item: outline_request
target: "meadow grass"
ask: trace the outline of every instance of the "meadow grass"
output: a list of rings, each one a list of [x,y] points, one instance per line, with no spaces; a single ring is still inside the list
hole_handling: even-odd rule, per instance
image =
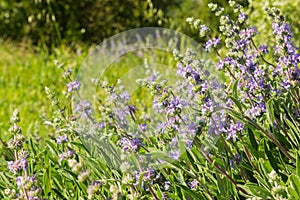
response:
[[[53,62],[58,56],[61,61],[68,60],[68,62],[75,66],[83,56],[82,53],[76,53],[70,49],[62,46],[51,53],[44,51],[24,43],[15,43],[7,41],[0,41],[0,97],[1,95],[0,104],[1,109],[0,116],[1,120],[0,124],[1,130],[0,136],[4,138],[4,133],[9,126],[9,118],[10,114],[15,108],[19,109],[23,120],[21,124],[24,129],[26,134],[30,134],[47,135],[48,133],[42,124],[43,120],[40,119],[49,113],[49,102],[44,94],[45,86],[53,88],[59,92],[63,91],[65,89],[65,85],[64,81],[61,77],[61,71],[57,70]]]

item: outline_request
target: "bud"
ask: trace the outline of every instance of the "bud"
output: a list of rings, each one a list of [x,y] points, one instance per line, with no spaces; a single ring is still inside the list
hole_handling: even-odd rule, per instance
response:
[[[218,5],[213,3],[209,3],[208,6],[211,10],[212,11],[216,11],[218,7]]]
[[[4,194],[10,199],[15,199],[16,191],[13,189],[6,188],[4,191]]]
[[[235,6],[236,2],[235,1],[229,0],[229,2],[228,2],[230,6],[231,7]]]
[[[9,128],[9,132],[13,134],[21,134],[22,133],[22,129],[17,125],[15,123]]]
[[[11,149],[20,148],[23,146],[23,142],[25,138],[23,135],[15,135],[14,138],[8,141],[8,148],[13,148]]]
[[[15,109],[11,118],[11,122],[14,123],[20,122],[20,115],[18,109]]]
[[[96,191],[99,190],[100,186],[101,186],[101,182],[97,181],[95,181],[95,182],[88,186],[87,191],[88,195],[88,199],[93,199],[93,197]]]
[[[78,180],[79,182],[83,182],[88,179],[89,175],[90,175],[90,171],[88,170],[81,172],[78,176]]]

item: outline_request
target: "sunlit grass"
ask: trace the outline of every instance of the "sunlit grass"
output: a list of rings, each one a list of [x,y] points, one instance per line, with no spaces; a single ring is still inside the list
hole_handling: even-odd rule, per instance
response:
[[[67,48],[62,47],[50,54],[42,50],[36,49],[23,43],[15,43],[0,41],[0,106],[1,110],[0,115],[1,121],[0,123],[1,137],[3,137],[9,125],[9,117],[11,112],[16,108],[17,108],[21,111],[23,120],[21,125],[24,127],[26,134],[32,134],[36,131],[37,134],[44,135],[48,134],[44,126],[40,126],[42,122],[41,117],[49,112],[49,102],[46,97],[44,90],[45,86],[51,87],[58,91],[65,89],[65,82],[61,78],[61,71],[57,70],[53,62],[58,56],[61,61],[68,60],[68,61],[73,60],[74,66],[80,63],[80,60],[84,55],[78,55]]]

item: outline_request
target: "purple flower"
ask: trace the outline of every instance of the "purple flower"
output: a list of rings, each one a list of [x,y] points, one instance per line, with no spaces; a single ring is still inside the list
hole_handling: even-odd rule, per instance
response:
[[[253,107],[249,109],[248,109],[246,113],[253,119],[254,119],[261,114],[262,110],[260,107],[256,106],[254,107]]]
[[[213,105],[212,101],[208,98],[207,99],[206,97],[205,102],[202,106],[202,114],[205,115],[205,114],[213,112]]]
[[[24,186],[24,177],[19,176],[19,177],[16,178],[16,183],[19,189],[20,188]]]
[[[194,140],[192,139],[188,140],[187,139],[186,144],[187,148],[191,149],[193,146],[193,144]]]
[[[19,189],[20,188],[21,188],[27,185],[32,185],[35,184],[33,183],[37,181],[35,178],[35,176],[29,176],[25,177],[21,176],[18,176],[16,179],[16,183]]]
[[[234,163],[234,159],[230,159],[230,164],[231,168],[236,169]]]
[[[169,157],[175,160],[178,160],[180,156],[180,151],[178,150],[174,150],[176,151],[173,151],[169,153]]]
[[[68,140],[67,135],[61,135],[63,136],[58,136],[56,139],[56,143],[59,144],[66,142],[68,142]]]
[[[186,73],[186,68],[182,66],[182,63],[179,63],[177,66],[177,75],[184,77],[185,77]]]
[[[234,47],[232,47],[236,50],[234,51],[248,50],[248,46],[250,45],[250,40],[246,39],[242,39],[234,42]]]
[[[106,124],[105,122],[99,122],[94,125],[95,130],[99,130],[97,131],[104,129]]]
[[[205,93],[207,91],[208,87],[206,82],[202,82],[204,83],[200,84],[201,86],[201,92]]]
[[[205,45],[205,48],[207,52],[210,52],[211,50],[211,48],[217,48],[221,43],[221,39],[219,38],[215,38],[208,40]]]
[[[82,100],[84,101],[81,101],[77,103],[74,111],[78,113],[80,113],[83,118],[86,118],[93,113],[93,110],[90,102],[86,100]]]
[[[139,180],[142,179],[141,186],[144,186],[144,182],[146,181],[150,181],[155,178],[155,172],[152,168],[148,167],[147,170],[147,171],[140,173],[136,173],[135,176],[136,182],[134,184],[136,187],[139,183]],[[146,189],[147,191],[148,187],[146,184]]]
[[[138,150],[140,146],[144,146],[144,144],[137,138],[135,138],[131,139],[131,140],[125,137],[119,141],[119,143],[123,148],[124,151],[128,151],[132,150],[133,152],[137,152],[137,150]]]
[[[167,180],[164,184],[164,190],[168,190],[170,186],[170,182],[168,181]]]
[[[231,168],[236,169],[235,165],[239,165],[242,161],[242,156],[238,154],[235,154],[234,158],[232,159],[230,159],[230,164]]]
[[[170,144],[170,148],[172,148],[172,149],[178,145],[178,139],[179,138],[175,137],[173,138],[172,139]]]
[[[132,150],[135,152],[137,151],[140,146],[144,146],[144,144],[137,138],[133,138],[131,141]]]
[[[260,45],[258,48],[259,52],[263,52],[261,53],[265,54],[269,53],[268,48],[268,46],[264,45]]]
[[[138,110],[137,109],[135,105],[128,105],[128,109],[130,113],[136,113],[134,112]]]
[[[21,169],[25,171],[28,165],[28,161],[24,158],[14,161],[8,161],[8,166],[9,170],[15,173],[20,170],[21,170]]]
[[[189,185],[191,189],[195,189],[197,187],[198,183],[198,182],[195,178],[194,180],[188,183],[188,185]]]
[[[209,52],[211,48],[213,45],[213,44],[212,40],[208,40],[205,45],[205,48],[207,52]]]
[[[288,90],[291,88],[291,84],[286,80],[282,80],[282,82],[280,84],[283,89]]]
[[[264,77],[265,73],[265,71],[259,68],[255,68],[257,69],[254,71],[254,75],[256,79],[257,78]]]
[[[292,34],[292,30],[290,26],[289,24],[288,26],[288,24],[284,22],[280,24],[276,22],[273,22],[272,26],[273,32],[273,34],[278,36],[282,39],[284,39],[283,35],[284,36],[287,36],[289,40],[290,39],[291,39],[293,32]]]
[[[151,180],[151,178],[155,177],[155,172],[152,168],[148,167],[146,173],[144,175],[144,179],[147,180]]]
[[[71,82],[67,84],[68,93],[69,92],[73,92],[71,91],[79,90],[81,85],[81,83],[76,80],[76,81]]]
[[[197,71],[193,70],[191,73],[192,76],[196,82],[196,84],[198,84],[202,81],[201,80],[199,73]]]
[[[162,122],[157,125],[157,129],[163,133],[164,133],[167,127],[167,123],[166,122]]]
[[[25,171],[28,165],[28,163],[27,159],[23,158],[22,158],[20,162],[20,164],[21,168]]]
[[[223,61],[221,60],[217,63],[216,68],[218,70],[224,69],[225,66]]]
[[[72,158],[70,157],[74,156],[74,151],[73,150],[70,150],[62,152],[59,156],[59,161],[61,162],[66,159],[68,158]]]
[[[245,40],[251,39],[254,35],[258,34],[256,27],[252,27],[250,28],[244,29],[240,31],[240,37],[243,39],[247,39]]]
[[[237,121],[236,123],[230,124],[230,126],[228,130],[226,132],[228,137],[226,138],[228,139],[232,138],[234,142],[235,140],[236,142],[236,134],[241,131],[243,130],[244,126],[241,122]]]
[[[176,112],[180,112],[184,105],[186,105],[186,103],[182,100],[177,97],[172,98],[169,102],[169,104],[167,108],[167,113],[172,114],[172,115],[178,113]]]
[[[206,31],[210,29],[205,25],[201,24],[203,25],[200,25],[200,30],[202,31]]]
[[[247,17],[244,12],[241,12],[239,15],[238,20],[240,23],[244,22],[247,18]]]
[[[130,97],[127,91],[123,92],[120,94],[120,97],[123,102],[127,102],[130,98]]]
[[[145,132],[147,127],[147,124],[143,123],[145,124],[140,124],[139,123],[138,128],[141,132]]]
[[[200,25],[199,33],[200,37],[204,37],[209,31],[209,28],[208,27],[204,25]]]
[[[215,47],[221,44],[221,39],[219,38],[213,38],[213,44]]]
[[[226,132],[227,123],[225,111],[223,110],[221,110],[221,111],[213,113],[211,117],[210,118],[208,125],[209,129],[208,130],[208,134],[211,135],[218,135],[222,133]]]
[[[229,57],[225,57],[224,60],[224,65],[230,66],[232,68],[236,67],[238,65],[237,61]]]

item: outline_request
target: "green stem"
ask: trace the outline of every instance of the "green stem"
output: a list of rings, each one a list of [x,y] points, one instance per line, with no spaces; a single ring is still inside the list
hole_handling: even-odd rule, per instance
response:
[[[243,189],[238,186],[236,181],[229,175],[227,171],[223,170],[218,164],[214,163],[214,167],[222,174],[228,178],[228,179],[238,190],[247,195],[248,193]],[[213,161],[211,159],[201,147],[201,146],[197,138],[193,141],[195,141],[195,143],[199,148],[201,153],[209,163],[213,163]]]
[[[276,139],[273,135],[266,130],[264,129],[258,124],[249,118],[250,117],[245,116],[241,116],[243,117],[253,126],[262,132],[275,144],[286,157],[292,160],[294,160],[296,159],[292,157],[288,152]],[[226,109],[235,114],[235,115],[237,114],[233,109],[229,108],[224,108]]]

